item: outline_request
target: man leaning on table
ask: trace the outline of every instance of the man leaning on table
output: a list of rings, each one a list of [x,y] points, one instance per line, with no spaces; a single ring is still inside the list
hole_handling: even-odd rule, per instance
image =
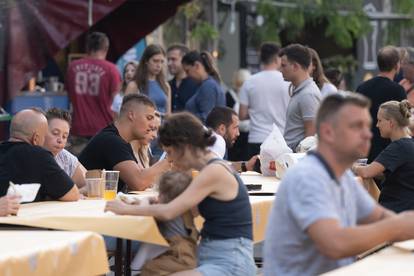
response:
[[[155,125],[155,105],[147,96],[140,94],[131,94],[124,97],[118,118],[92,138],[79,156],[79,161],[89,170],[100,169],[120,171],[120,177],[118,186],[118,190],[144,190],[149,187],[155,182],[157,177],[170,168],[167,158],[156,163],[150,168],[143,169],[138,166],[137,161],[134,155],[130,142],[136,140],[144,139],[146,135],[154,129]]]
[[[50,200],[75,201],[79,199],[79,193],[77,188],[71,179],[58,165],[50,152],[42,148],[48,129],[48,125],[47,120],[42,111],[37,109],[26,109],[19,112],[13,117],[10,127],[10,139],[0,144],[0,196],[6,195],[10,181],[19,184],[37,183],[41,184],[40,188],[36,196],[35,201]]]
[[[319,141],[317,150],[309,154],[294,167],[288,170],[279,188],[270,217],[266,234],[264,256],[264,272],[265,276],[276,275],[317,275],[351,263],[355,260],[355,256],[382,243],[414,238],[414,211],[404,212],[397,215],[377,204],[355,179],[350,169],[354,161],[367,155],[372,135],[369,108],[370,102],[366,97],[352,93],[344,95],[336,94],[326,97],[322,103],[317,115],[316,126]]]

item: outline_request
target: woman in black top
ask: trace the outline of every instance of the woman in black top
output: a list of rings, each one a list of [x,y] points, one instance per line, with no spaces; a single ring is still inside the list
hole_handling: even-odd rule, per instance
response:
[[[379,109],[377,118],[378,120],[377,126],[380,131],[381,137],[391,139],[392,142],[384,149],[372,163],[366,166],[354,166],[353,170],[358,175],[364,178],[370,178],[379,175],[383,173],[385,177],[380,195],[379,201],[383,206],[396,212],[400,212],[405,210],[414,209],[414,141],[409,134],[408,128],[411,115],[410,110],[411,106],[407,100],[399,101],[389,101],[382,104]]]
[[[205,221],[201,233],[202,238],[199,247],[199,266],[193,271],[186,271],[184,275],[255,275],[256,271],[253,259],[252,230],[252,219],[251,208],[247,191],[240,178],[220,159],[215,159],[215,155],[206,148],[216,142],[211,130],[206,129],[196,117],[186,112],[174,114],[168,117],[160,129],[160,142],[166,152],[169,160],[177,170],[186,171],[194,169],[200,171],[199,175],[195,178],[183,193],[167,204],[155,204],[147,206],[128,205],[120,201],[112,201],[107,203],[106,210],[121,214],[153,216],[160,220],[170,220],[197,206]]]

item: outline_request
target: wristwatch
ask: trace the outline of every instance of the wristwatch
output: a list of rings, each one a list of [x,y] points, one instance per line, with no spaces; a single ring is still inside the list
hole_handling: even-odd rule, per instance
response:
[[[241,163],[241,170],[242,172],[246,172],[247,170],[246,163],[247,162],[243,161]]]

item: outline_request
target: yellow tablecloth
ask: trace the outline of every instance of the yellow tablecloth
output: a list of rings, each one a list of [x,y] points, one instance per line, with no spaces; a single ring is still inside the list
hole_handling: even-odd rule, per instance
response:
[[[274,196],[250,196],[250,200],[252,207],[253,229],[253,240],[256,244],[258,242],[264,241],[266,228],[268,220],[269,215],[274,201]]]
[[[101,275],[108,272],[108,264],[104,241],[100,235],[88,232],[36,231],[0,231],[0,274],[7,276],[24,276],[28,275],[33,276],[40,276],[57,275],[61,276],[86,275]]]
[[[407,246],[406,250],[404,245],[411,245],[411,249],[414,241],[407,241],[409,242],[396,244],[395,246],[390,246],[351,265],[337,269],[323,275],[335,276],[362,275],[373,275],[378,276],[387,275],[396,275],[401,276],[414,274],[414,254],[412,250]]]
[[[259,191],[251,191],[248,193],[276,193],[279,187],[281,181],[278,178],[269,176],[266,177],[254,172],[247,172],[241,174],[241,179],[243,180],[244,184],[261,184],[263,188]]]
[[[76,202],[60,202],[54,201],[23,204],[20,209],[17,216],[0,217],[0,224],[7,224],[20,225],[61,230],[93,231],[102,234],[126,239],[137,240],[164,245],[168,244],[160,234],[153,218],[140,216],[122,216],[104,212],[105,200],[81,200]]]
[[[121,216],[103,212],[105,204],[105,200],[82,200],[75,202],[55,202],[57,201],[32,203],[22,205],[17,216],[0,217],[0,224],[5,224],[20,225],[61,230],[92,231],[105,235],[163,245],[167,244],[165,240],[159,232],[154,219],[152,217],[134,216]],[[274,198],[273,196],[250,196],[250,202],[252,206],[254,242],[259,242],[263,240],[267,222],[267,218],[269,214]],[[197,219],[196,223],[198,227],[202,227],[203,219]]]

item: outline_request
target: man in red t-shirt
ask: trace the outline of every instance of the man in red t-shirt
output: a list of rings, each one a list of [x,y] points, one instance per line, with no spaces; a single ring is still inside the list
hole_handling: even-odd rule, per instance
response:
[[[70,141],[70,150],[76,155],[83,149],[90,137],[94,136],[97,132],[108,125],[113,119],[113,114],[110,107],[114,96],[120,89],[121,80],[120,75],[115,65],[105,60],[109,47],[109,39],[105,34],[98,32],[92,32],[87,39],[87,57],[71,62],[67,70],[66,81],[65,85],[73,107],[72,137]]]

